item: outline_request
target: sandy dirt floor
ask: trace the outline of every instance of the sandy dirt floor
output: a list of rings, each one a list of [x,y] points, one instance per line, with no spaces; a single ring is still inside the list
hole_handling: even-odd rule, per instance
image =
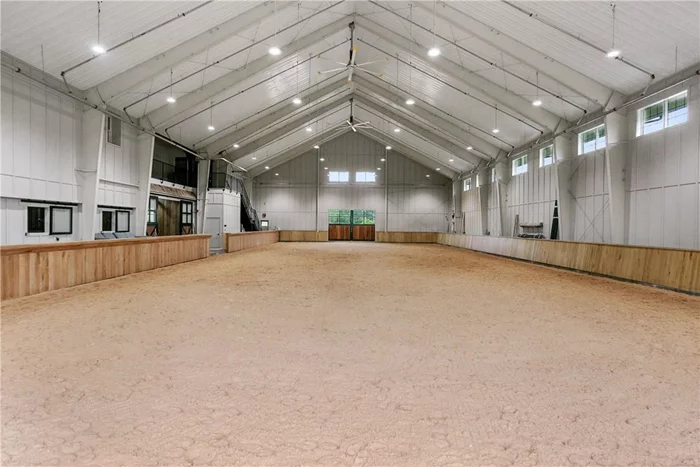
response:
[[[321,465],[576,465],[699,465],[700,415],[700,299],[679,294],[512,261],[448,247],[362,243],[279,244],[9,302],[2,309],[2,461],[4,465]]]

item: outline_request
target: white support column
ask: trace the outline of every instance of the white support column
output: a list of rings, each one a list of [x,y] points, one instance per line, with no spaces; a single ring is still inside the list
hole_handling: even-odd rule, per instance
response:
[[[511,177],[509,160],[499,162],[495,165],[496,175],[496,182],[497,198],[499,217],[499,227],[498,236],[504,236],[509,235],[509,232],[505,225],[507,217],[507,191],[506,189]]]
[[[460,234],[463,233],[463,224],[464,214],[462,208],[462,179],[456,178],[452,184],[452,213],[455,217],[452,219],[451,230],[449,233],[456,233]]]
[[[570,184],[570,179],[576,167],[574,158],[577,141],[577,135],[561,135],[555,139],[554,145],[555,157],[555,172],[557,187],[557,194],[559,225],[559,239],[563,240],[574,241],[574,230],[575,206]]]
[[[481,219],[482,235],[486,235],[489,228],[488,204],[490,184],[489,169],[484,168],[477,173],[477,178],[479,182],[479,187],[477,187],[479,198]]]
[[[135,229],[134,234],[137,236],[145,236],[147,223],[150,193],[150,181],[152,170],[152,166],[155,137],[143,132],[137,138],[136,150],[137,154],[138,174],[138,182],[139,188],[137,198],[137,204],[135,212]]]
[[[97,201],[99,182],[99,175],[105,147],[106,123],[106,115],[97,110],[91,109],[82,114],[82,146],[79,155],[76,168],[78,184],[80,190],[81,212],[79,226],[80,240],[94,240],[97,211]]]
[[[626,244],[625,227],[625,221],[627,214],[625,190],[625,165],[628,139],[627,122],[626,115],[614,112],[605,117],[606,139],[606,148],[605,152],[606,162],[606,174],[609,192],[609,204],[611,227],[611,242],[615,244]]]
[[[204,233],[205,223],[206,219],[207,197],[211,160],[201,160],[198,162],[197,187],[196,191],[197,195],[197,207],[195,233]]]

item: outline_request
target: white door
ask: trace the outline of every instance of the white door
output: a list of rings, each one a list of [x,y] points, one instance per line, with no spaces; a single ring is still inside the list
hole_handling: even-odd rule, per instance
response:
[[[210,250],[218,250],[222,248],[221,243],[221,219],[217,217],[218,218],[213,218],[207,217],[205,224],[205,233],[211,234],[210,243]]]

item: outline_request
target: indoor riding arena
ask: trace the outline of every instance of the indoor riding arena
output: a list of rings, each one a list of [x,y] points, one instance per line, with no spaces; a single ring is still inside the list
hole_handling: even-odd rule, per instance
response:
[[[693,1],[642,2],[428,1],[73,1],[1,2],[0,303],[0,463],[10,466],[329,466],[700,466],[700,4]]]

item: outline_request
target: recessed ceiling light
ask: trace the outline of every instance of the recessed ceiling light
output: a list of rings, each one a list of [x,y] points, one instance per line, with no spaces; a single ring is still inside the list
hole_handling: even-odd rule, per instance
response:
[[[538,107],[542,105],[542,101],[539,99],[537,99],[532,102],[532,105]]]
[[[386,146],[386,150],[390,150],[393,148],[390,146]]]
[[[282,52],[280,48],[276,46],[273,46],[268,49],[268,53],[271,55],[276,56],[280,55]]]
[[[407,103],[405,104],[410,106],[415,104],[415,101],[411,98],[409,98],[404,102]]]
[[[275,173],[275,176],[279,176],[279,173]]]
[[[399,133],[401,131],[400,128],[396,128],[393,130],[395,133]]]
[[[328,170],[328,167],[324,167],[324,170]]]
[[[375,170],[380,171],[381,171],[381,168],[379,167]]]
[[[471,146],[467,146],[466,150],[467,148],[467,150],[471,150],[474,148]]]
[[[381,158],[380,160],[381,162],[385,162],[385,158]]]
[[[208,125],[207,129],[210,131],[214,131],[215,129],[216,128],[212,125]]]
[[[240,147],[239,144],[235,143],[233,144],[233,148],[238,148]]]
[[[257,160],[257,157],[256,156],[252,156],[252,160]]]
[[[305,130],[308,132],[311,132],[312,130],[312,128],[311,127],[307,127]]]
[[[100,44],[96,44],[92,46],[92,50],[95,54],[100,55],[105,53],[106,51],[106,49],[102,46]]]
[[[322,162],[326,160],[323,158],[318,159]]]
[[[265,166],[265,169],[268,170],[271,168],[269,166]]]
[[[620,55],[620,51],[616,49],[614,49],[607,52],[606,56],[609,58],[615,58],[619,56]]]
[[[500,130],[498,128],[494,128],[492,131],[494,134],[499,133]]]
[[[319,146],[318,145],[314,145],[313,148],[315,149],[319,149]]]
[[[302,102],[301,98],[297,97],[295,97],[292,102],[294,103],[292,104],[298,105],[302,104]]]
[[[441,169],[440,168],[436,168],[436,171],[440,171]]]
[[[432,57],[436,57],[440,55],[441,53],[440,49],[438,47],[434,47],[428,50],[428,56]]]
[[[166,99],[167,102],[172,104],[176,102],[176,99],[172,96],[168,96]]]
[[[426,174],[426,177],[429,178],[430,176],[430,174]]]
[[[454,159],[449,159],[449,162],[454,162]]]

